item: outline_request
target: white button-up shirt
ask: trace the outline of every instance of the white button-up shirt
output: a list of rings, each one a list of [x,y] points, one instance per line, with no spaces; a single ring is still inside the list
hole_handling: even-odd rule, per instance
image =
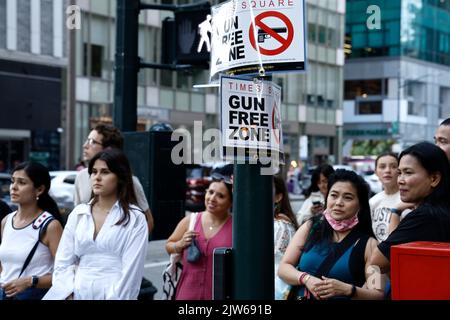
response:
[[[65,299],[73,293],[74,299],[100,300],[107,299],[119,300],[128,299],[137,299],[143,275],[148,243],[148,229],[144,213],[135,206],[130,207],[130,218],[127,224],[115,225],[123,215],[119,202],[116,202],[105,219],[104,223],[94,240],[95,227],[89,203],[78,205],[70,214],[57,250],[52,282],[52,286],[43,299],[50,300]]]

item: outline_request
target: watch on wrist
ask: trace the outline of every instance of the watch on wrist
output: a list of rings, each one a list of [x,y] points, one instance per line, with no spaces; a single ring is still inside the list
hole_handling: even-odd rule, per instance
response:
[[[37,286],[39,279],[40,278],[36,276],[32,276],[32,283],[31,287],[34,288]]]

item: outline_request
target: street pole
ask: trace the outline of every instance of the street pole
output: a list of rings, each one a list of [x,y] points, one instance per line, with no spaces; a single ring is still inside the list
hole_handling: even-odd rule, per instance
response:
[[[116,60],[115,73],[114,110],[114,125],[122,131],[135,131],[137,126],[137,78],[139,69],[138,48],[138,20],[140,9],[140,0],[117,0],[117,8],[116,49],[115,62]]]
[[[233,195],[234,200],[233,207],[233,280],[232,298],[236,300],[274,300],[274,252],[273,181],[273,175],[262,175],[263,166],[258,159],[258,164],[235,164],[233,182],[234,180]]]
[[[74,125],[75,121],[74,112],[76,105],[75,91],[76,89],[76,34],[77,30],[74,28],[72,29],[68,28],[68,63],[66,79],[67,79],[67,95],[66,99],[65,122],[65,130],[64,134],[65,140],[65,170],[71,170],[74,166],[74,161],[73,156],[75,152]],[[71,0],[70,5],[76,4],[76,0]]]

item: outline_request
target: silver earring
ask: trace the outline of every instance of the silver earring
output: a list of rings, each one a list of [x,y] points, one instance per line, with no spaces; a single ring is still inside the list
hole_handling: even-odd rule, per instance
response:
[[[36,198],[37,202],[39,200],[39,196],[37,196]]]

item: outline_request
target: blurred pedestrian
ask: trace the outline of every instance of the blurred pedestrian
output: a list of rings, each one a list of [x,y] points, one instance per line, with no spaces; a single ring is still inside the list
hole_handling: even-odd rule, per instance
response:
[[[96,154],[90,161],[88,169],[91,181],[94,198],[87,204],[80,204],[70,214],[61,239],[56,255],[53,285],[44,299],[57,300],[65,299],[86,300],[124,300],[137,299],[143,275],[148,243],[148,229],[144,214],[141,209],[136,206],[136,198],[134,191],[130,166],[126,157],[119,149],[109,149]]]
[[[75,169],[76,171],[80,171],[86,168],[86,167],[82,159],[79,159],[78,163],[76,164]]]
[[[323,215],[316,216],[304,223],[298,230],[291,241],[280,263],[278,274],[285,282],[295,286],[300,286],[298,295],[300,298],[327,299],[341,298],[348,299],[383,299],[383,288],[375,288],[365,272],[366,265],[377,242],[372,231],[368,195],[369,191],[364,179],[352,171],[340,169],[330,176],[329,189],[326,201],[326,210]]]
[[[404,150],[400,155],[398,183],[401,201],[415,204],[414,210],[407,215],[385,241],[381,242],[372,254],[371,264],[378,266],[383,274],[390,271],[390,249],[394,245],[416,241],[450,242],[450,167],[445,152],[438,147],[428,142],[421,142]]]
[[[176,253],[182,253],[183,257],[182,260],[183,268],[181,276],[176,289],[176,300],[212,300],[213,260],[213,252],[215,248],[232,246],[232,218],[230,211],[232,204],[232,188],[230,177],[222,176],[220,179],[216,173],[206,193],[205,200],[206,210],[197,215],[196,222],[193,230],[189,231],[190,216],[183,218],[178,224],[174,231],[167,240],[166,245],[166,250],[169,254]],[[189,262],[187,259],[187,249],[195,238],[201,253],[201,258],[195,262]]]
[[[109,125],[99,124],[89,133],[88,137],[83,145],[83,160],[88,162],[99,152],[107,148],[116,148],[122,150],[123,148],[123,136],[119,129]],[[87,203],[91,200],[92,194],[92,189],[88,169],[86,168],[80,171],[77,175],[75,182],[74,204],[75,206],[82,203]],[[145,213],[150,233],[153,230],[154,222],[143,188],[137,177],[133,176],[133,185],[135,194],[137,198],[137,204]]]
[[[384,241],[392,230],[395,229],[399,222],[402,214],[406,216],[408,210],[404,210],[413,206],[413,204],[403,203],[400,198],[400,194],[397,182],[398,172],[398,159],[396,153],[387,152],[378,156],[375,161],[375,172],[383,186],[383,190],[372,197],[369,201],[371,211],[372,223],[372,227],[376,237],[379,242]]]
[[[0,221],[10,213],[13,211],[11,209],[4,201],[0,200]]]
[[[450,164],[450,118],[448,118],[441,122],[441,123],[437,129],[434,138],[435,144],[439,147],[444,151],[449,162]]]
[[[311,184],[305,200],[302,206],[296,215],[297,221],[300,227],[304,222],[312,217],[322,213],[324,210],[325,197],[327,193],[328,189],[328,179],[334,172],[332,165],[324,164],[317,167],[313,172],[311,178]]]
[[[283,256],[290,241],[294,235],[298,227],[295,215],[292,210],[286,186],[284,180],[280,177],[274,176],[275,199],[274,212],[274,255],[275,269],[274,267],[275,275],[275,299],[280,300],[284,299],[283,295],[289,286],[289,285],[279,278],[277,274],[280,261]]]
[[[18,300],[40,300],[51,286],[54,258],[62,233],[61,218],[58,208],[54,200],[48,194],[50,187],[50,177],[48,169],[39,163],[25,162],[13,169],[10,188],[11,201],[18,204],[18,210],[7,215],[1,222],[2,234],[0,249],[0,257],[1,269],[0,282],[1,286],[0,295],[1,300],[13,299]]]

